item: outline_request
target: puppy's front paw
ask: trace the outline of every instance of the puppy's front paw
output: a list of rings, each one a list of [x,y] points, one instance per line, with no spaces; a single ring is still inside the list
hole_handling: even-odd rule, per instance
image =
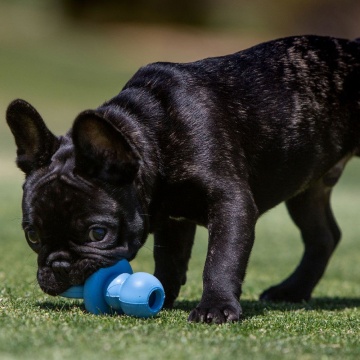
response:
[[[202,322],[211,324],[212,323],[217,324],[221,324],[227,322],[234,322],[239,321],[242,314],[242,310],[240,305],[237,301],[237,304],[220,306],[222,305],[206,306],[202,306],[201,303],[193,310],[191,312],[188,318],[188,322]]]

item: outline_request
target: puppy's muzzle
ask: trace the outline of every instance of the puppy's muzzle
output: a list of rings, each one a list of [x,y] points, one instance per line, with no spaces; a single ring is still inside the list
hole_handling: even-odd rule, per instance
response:
[[[48,258],[46,262],[46,265],[51,268],[54,274],[55,278],[59,281],[63,281],[67,279],[68,279],[69,274],[71,267],[71,256],[66,252],[59,252],[55,253],[52,253]]]

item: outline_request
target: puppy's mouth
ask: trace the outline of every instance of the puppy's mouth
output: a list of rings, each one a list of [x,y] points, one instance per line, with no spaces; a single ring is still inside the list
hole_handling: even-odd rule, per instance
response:
[[[56,296],[62,293],[72,286],[77,285],[83,285],[86,279],[100,268],[110,266],[115,262],[113,261],[106,261],[98,262],[87,259],[83,259],[73,264],[66,264],[65,262],[53,263],[52,266],[44,266],[38,268],[37,278],[40,288],[46,293],[53,296]]]
[[[72,286],[79,285],[83,285],[88,277],[101,268],[112,266],[118,261],[122,259],[126,259],[130,262],[136,255],[137,251],[123,252],[116,251],[110,256],[103,256],[96,254],[86,254],[89,256],[76,261],[69,256],[67,252],[57,252],[49,255],[46,260],[41,263],[39,262],[37,278],[40,288],[46,293],[53,296],[57,296],[65,291]]]
[[[38,267],[37,278],[40,288],[49,295],[56,296],[64,292],[72,286],[83,285],[88,277],[101,268],[112,266],[118,261],[122,259],[126,259],[130,261],[135,257],[140,247],[132,243],[131,246],[124,246],[108,249],[95,250],[89,246],[77,246],[76,251],[59,250],[50,253],[46,247],[38,254]]]

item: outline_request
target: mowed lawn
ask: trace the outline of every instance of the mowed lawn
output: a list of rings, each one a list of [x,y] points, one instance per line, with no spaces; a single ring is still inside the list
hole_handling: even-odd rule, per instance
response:
[[[260,220],[257,228],[256,239],[247,274],[242,301],[244,320],[238,323],[219,326],[187,323],[188,312],[200,301],[202,286],[201,279],[207,244],[207,233],[205,229],[198,229],[188,276],[188,283],[183,287],[174,311],[161,311],[156,318],[144,320],[127,317],[96,316],[86,313],[81,302],[51,297],[42,293],[36,284],[36,257],[26,245],[21,229],[21,187],[23,176],[14,166],[15,149],[12,137],[6,126],[4,117],[7,104],[14,98],[21,97],[33,103],[44,117],[53,131],[59,133],[66,131],[77,113],[86,108],[95,107],[118,92],[138,66],[154,59],[156,54],[134,47],[134,39],[127,37],[117,29],[107,30],[69,25],[44,7],[39,9],[3,2],[0,6],[0,180],[0,359],[175,359],[360,359],[360,243],[360,160],[355,158],[350,164],[335,191],[333,199],[334,211],[343,232],[343,239],[310,302],[295,305],[262,303],[257,300],[262,290],[280,281],[292,271],[300,259],[302,248],[299,232],[290,221],[283,204],[271,211]],[[154,271],[151,237],[132,264],[135,271]],[[239,48],[248,41],[239,39]],[[186,49],[187,41],[182,41],[179,45]],[[142,38],[133,30],[127,33]],[[211,55],[211,51],[204,50],[204,56]],[[155,43],[151,48],[160,49],[160,45]],[[148,31],[143,31],[142,36],[149,36]],[[184,57],[179,49],[179,59]],[[168,57],[174,59],[176,52]]]

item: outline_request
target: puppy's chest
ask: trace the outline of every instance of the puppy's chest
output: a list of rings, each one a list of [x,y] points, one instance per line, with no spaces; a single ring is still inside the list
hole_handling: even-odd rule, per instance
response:
[[[207,214],[208,212],[206,195],[204,191],[196,185],[189,181],[180,184],[172,185],[164,185],[159,192],[153,208],[155,212],[159,212],[172,218],[177,219],[185,219],[196,222],[201,225],[207,225]]]

